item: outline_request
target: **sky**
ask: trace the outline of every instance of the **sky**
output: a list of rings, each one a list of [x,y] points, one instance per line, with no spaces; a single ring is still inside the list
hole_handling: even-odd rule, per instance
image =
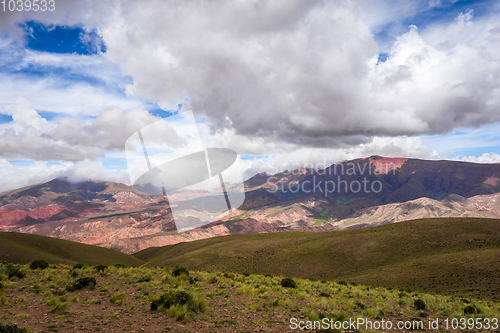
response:
[[[484,163],[500,163],[500,1],[430,0],[343,0],[327,1],[311,0],[167,1],[153,0],[81,1],[55,0],[44,10],[0,8],[0,192],[64,177],[74,180],[107,180],[130,184],[125,147],[126,140],[141,128],[177,113],[193,110],[204,146],[231,148],[241,155],[244,179],[260,172],[272,173],[301,166],[320,168],[339,161],[374,155],[429,159],[445,159]]]

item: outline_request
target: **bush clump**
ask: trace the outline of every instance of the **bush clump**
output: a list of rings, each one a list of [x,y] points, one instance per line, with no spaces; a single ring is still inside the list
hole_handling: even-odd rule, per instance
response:
[[[177,277],[182,275],[186,275],[188,276],[190,275],[188,270],[184,267],[182,266],[178,266],[172,270],[172,276]]]
[[[473,306],[472,306],[469,305],[464,308],[464,314],[468,315],[477,313],[478,312],[476,308]]]
[[[122,264],[115,264],[114,266],[117,268],[127,268],[127,266]]]
[[[285,288],[296,288],[296,282],[291,278],[283,278],[281,281],[281,286]]]
[[[69,291],[79,290],[88,287],[92,289],[96,286],[97,283],[95,278],[91,277],[85,277],[77,279],[74,283],[72,283],[65,288]]]
[[[25,328],[19,328],[17,324],[9,324],[5,325],[0,323],[0,333],[26,333],[29,331]]]
[[[41,269],[41,270],[45,269],[49,267],[49,263],[43,260],[36,259],[38,260],[34,260],[30,263],[29,268],[33,270],[37,269]]]
[[[16,278],[19,279],[23,279],[25,276],[26,275],[24,271],[17,267],[11,264],[7,264],[4,269],[5,269],[5,273],[7,274],[9,280]]]
[[[420,299],[418,299],[414,301],[414,306],[416,310],[421,311],[426,310],[426,305],[424,301]]]
[[[82,263],[78,263],[74,265],[73,268],[74,269],[81,269],[87,266],[86,264]]]
[[[100,264],[101,265],[96,265],[94,266],[94,270],[96,270],[98,272],[104,272],[107,268],[108,266]]]
[[[195,294],[181,290],[172,290],[152,300],[151,305],[150,304],[151,311],[161,310],[165,310],[167,314],[179,320],[183,320],[188,311],[199,312],[197,311],[203,312],[208,309],[208,303],[205,299],[204,295],[200,293]]]

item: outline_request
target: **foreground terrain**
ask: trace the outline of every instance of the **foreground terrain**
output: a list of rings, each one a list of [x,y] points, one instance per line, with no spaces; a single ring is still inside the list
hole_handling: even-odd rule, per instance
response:
[[[85,331],[136,332],[289,332],[292,318],[292,324],[307,327],[307,321],[344,322],[361,318],[375,325],[383,320],[396,325],[400,322],[414,328],[422,324],[426,332],[429,319],[433,321],[438,320],[440,331],[460,332],[460,318],[465,323],[474,323],[475,318],[488,318],[489,331],[498,330],[496,322],[500,316],[500,304],[496,302],[426,294],[405,290],[368,287],[352,283],[297,279],[293,280],[270,275],[262,275],[213,272],[189,272],[180,267],[174,269],[161,267],[149,268],[130,268],[122,266],[55,265],[45,268],[40,265],[14,265],[5,263],[0,266],[1,287],[0,294],[0,323],[5,324],[16,324],[26,332],[66,332]],[[365,330],[366,326],[359,326],[360,331],[375,332],[378,330]],[[448,318],[449,329],[444,326]],[[397,331],[385,328],[384,332]],[[466,331],[478,331],[469,327]],[[342,332],[339,328],[330,332]]]

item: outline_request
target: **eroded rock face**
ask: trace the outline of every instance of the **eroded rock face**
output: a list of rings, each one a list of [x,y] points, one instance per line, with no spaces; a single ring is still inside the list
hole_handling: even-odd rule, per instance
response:
[[[154,246],[161,246],[225,235],[290,231],[324,231],[371,226],[419,218],[442,216],[449,217],[467,216],[500,218],[500,180],[500,165],[491,165],[446,161],[425,161],[413,159],[374,157],[343,162],[320,171],[301,168],[295,172],[282,173],[272,176],[260,174],[248,180],[246,184],[246,200],[240,208],[216,222],[178,234],[168,203],[164,197],[147,195],[122,184],[109,182],[97,183],[91,182],[73,183],[63,180],[54,180],[50,182],[5,193],[0,196],[0,230],[37,234],[107,247],[128,253],[132,253]],[[339,176],[347,182],[360,181],[365,178],[371,181],[380,181],[384,190],[377,193],[325,193],[308,192],[313,186],[313,181],[335,181]],[[302,188],[298,192],[269,191],[277,186],[284,188]],[[345,172],[341,174],[330,173],[336,166]],[[355,175],[347,171],[352,169],[360,171]],[[303,186],[308,181],[309,187]]]

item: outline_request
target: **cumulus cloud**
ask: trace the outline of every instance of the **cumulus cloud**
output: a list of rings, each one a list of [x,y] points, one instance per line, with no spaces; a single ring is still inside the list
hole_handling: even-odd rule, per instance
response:
[[[139,108],[145,108],[146,102],[124,95],[126,85],[131,82],[131,78],[124,76],[118,65],[99,55],[59,54],[21,49],[10,38],[0,38],[0,56],[3,60],[0,64],[0,103],[14,103],[20,94],[29,99],[36,109],[71,115],[83,115],[96,116],[106,108],[116,106],[124,109]]]
[[[0,193],[30,185],[48,181],[57,177],[57,175],[66,170],[66,166],[59,164],[50,166],[42,162],[34,162],[27,165],[15,165],[5,159],[0,159],[0,177],[2,181],[0,188]]]
[[[480,156],[476,157],[477,156],[470,156],[461,158],[460,160],[468,162],[481,163],[500,163],[500,155],[496,153],[485,153]]]
[[[95,118],[61,117],[55,122],[49,122],[38,114],[33,108],[27,99],[21,96],[16,103],[0,106],[0,113],[11,115],[14,121],[0,125],[0,157],[12,159],[30,159],[42,161],[58,160],[63,161],[80,161],[105,157],[105,151],[112,150],[123,150],[127,138],[136,131],[158,119],[146,110],[140,109],[135,109],[124,111],[118,108],[111,108],[104,111]]]
[[[475,126],[499,121],[499,53],[483,52],[479,45],[487,38],[495,38],[493,34],[476,36],[468,41],[450,40],[447,49],[433,45],[419,34],[417,27],[412,27],[393,44],[387,61],[377,64],[379,50],[370,29],[363,21],[362,9],[351,2],[265,2],[259,1],[239,3],[219,2],[173,2],[165,4],[153,1],[154,13],[144,3],[130,2],[123,5],[100,29],[107,47],[107,56],[123,65],[123,70],[134,78],[134,83],[128,90],[131,94],[170,105],[184,102],[187,96],[186,108],[205,112],[209,118],[214,132],[230,129],[243,136],[268,138],[272,140],[312,147],[352,146],[369,142],[374,137],[444,133],[458,127]],[[460,15],[447,29],[458,34],[471,29],[472,12],[467,12]]]
[[[274,155],[258,156],[258,157],[243,159],[242,164],[244,179],[247,179],[258,173],[265,172],[269,174],[273,174],[288,170],[294,170],[300,167],[304,167],[316,169],[323,169],[333,164],[343,160],[349,160],[371,156],[378,155],[389,157],[401,157],[427,159],[439,159],[440,155],[436,151],[426,147],[418,137],[398,137],[394,138],[386,137],[378,137],[369,143],[360,145],[347,149],[333,149],[329,148],[307,149],[298,149]]]
[[[20,164],[11,162],[5,159],[0,159],[0,177],[2,181],[0,188],[0,193],[30,185],[47,182],[55,178],[66,178],[74,182],[87,180],[100,181],[112,181],[129,184],[128,172],[120,170],[110,170],[103,167],[102,161],[95,161],[65,162],[54,164],[36,161],[29,163]]]

